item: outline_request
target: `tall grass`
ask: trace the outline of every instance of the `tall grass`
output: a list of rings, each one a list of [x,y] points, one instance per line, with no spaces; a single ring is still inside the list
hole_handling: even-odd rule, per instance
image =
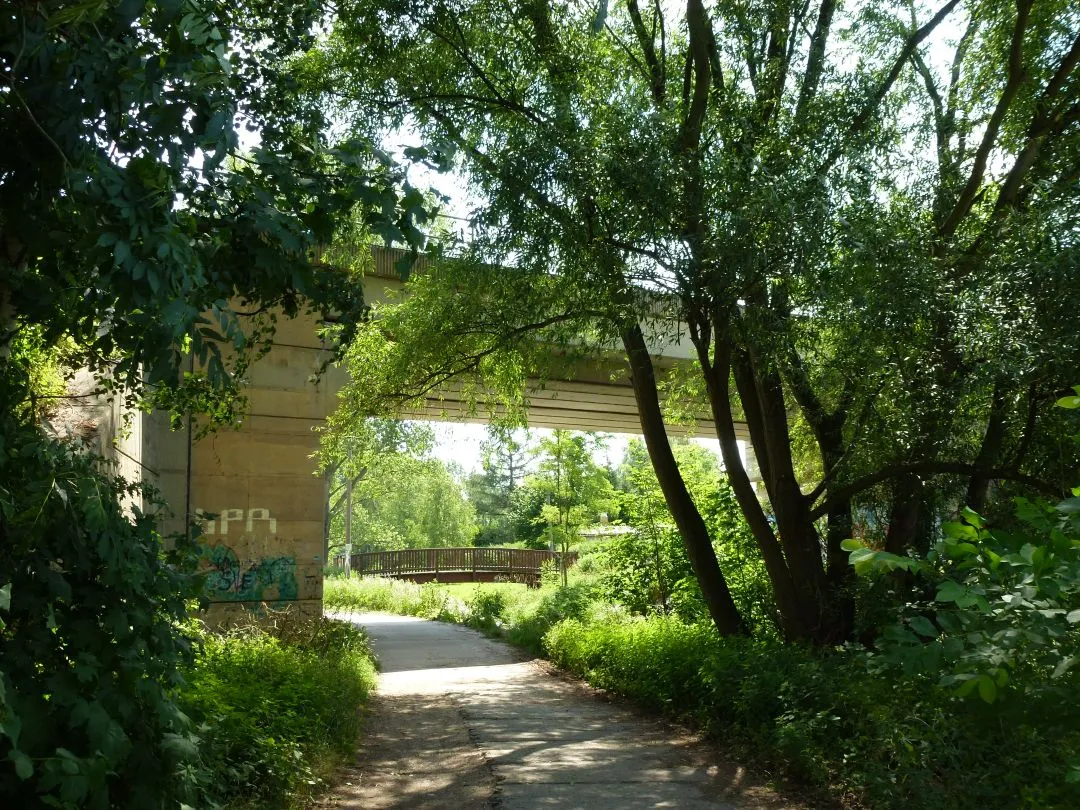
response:
[[[327,577],[324,582],[324,608],[330,611],[347,612],[378,611],[425,618],[455,621],[464,621],[468,614],[464,602],[435,583],[420,585],[409,581],[370,577],[345,578],[341,577]]]

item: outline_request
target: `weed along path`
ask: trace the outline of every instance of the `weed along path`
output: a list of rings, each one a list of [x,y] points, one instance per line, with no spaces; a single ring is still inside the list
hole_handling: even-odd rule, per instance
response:
[[[382,614],[355,614],[347,617],[368,629],[382,668],[359,756],[323,805],[336,810],[398,808],[530,810],[534,808],[668,808],[741,810],[797,807],[762,787],[749,784],[743,769],[721,761],[715,752],[670,727],[603,699],[588,687],[555,674],[545,663],[524,659],[519,651],[460,626]]]

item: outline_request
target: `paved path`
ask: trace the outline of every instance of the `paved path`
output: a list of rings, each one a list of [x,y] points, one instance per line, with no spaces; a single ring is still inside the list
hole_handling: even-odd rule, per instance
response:
[[[367,628],[381,663],[381,674],[359,757],[325,805],[339,810],[499,808],[503,810],[531,810],[535,808],[669,808],[737,810],[795,808],[760,786],[750,785],[742,769],[721,761],[717,755],[676,730],[603,699],[587,687],[555,674],[542,662],[524,660],[517,650],[459,626],[381,614],[361,614],[348,617]]]

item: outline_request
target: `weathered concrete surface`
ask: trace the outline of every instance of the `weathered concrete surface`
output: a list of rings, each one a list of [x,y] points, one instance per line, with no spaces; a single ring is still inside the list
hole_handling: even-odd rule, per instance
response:
[[[514,649],[457,626],[381,614],[362,614],[348,617],[364,626],[370,634],[383,669],[359,757],[325,805],[340,810],[419,808],[431,809],[500,808],[507,810],[535,808],[671,808],[740,810],[797,807],[750,780],[747,774],[683,732],[606,701],[593,690],[554,672],[543,662],[523,659]]]

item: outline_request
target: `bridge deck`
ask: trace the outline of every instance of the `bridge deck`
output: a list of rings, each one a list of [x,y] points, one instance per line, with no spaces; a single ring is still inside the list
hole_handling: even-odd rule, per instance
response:
[[[378,576],[423,582],[437,580],[441,582],[496,581],[521,582],[531,585],[538,585],[544,564],[559,566],[560,553],[543,550],[475,547],[430,548],[354,553],[350,559],[351,570],[359,575]],[[578,559],[575,551],[567,555],[567,564],[571,565]],[[337,558],[338,565],[344,565],[344,555]]]

